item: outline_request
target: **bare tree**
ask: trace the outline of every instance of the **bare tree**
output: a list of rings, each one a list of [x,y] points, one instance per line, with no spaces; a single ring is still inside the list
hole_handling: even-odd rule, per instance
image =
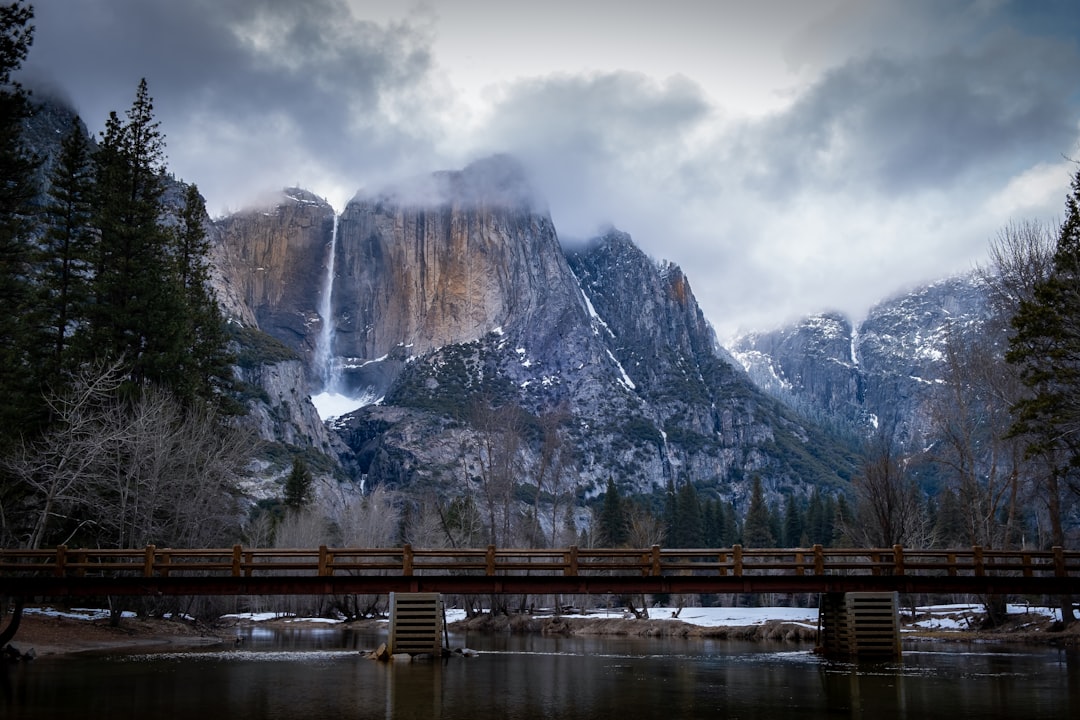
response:
[[[959,499],[968,544],[1003,548],[1010,540],[1018,520],[1021,478],[1025,471],[1022,442],[1008,434],[1012,421],[1009,410],[1021,387],[1015,372],[1007,367],[994,334],[980,331],[964,333],[954,329],[945,342],[944,373],[929,406],[935,442],[929,456],[945,470],[944,481],[953,487]]]
[[[931,527],[921,491],[905,471],[903,462],[897,457],[886,433],[880,433],[867,450],[860,471],[852,482],[855,495],[855,521],[845,529],[855,544],[870,547],[890,547],[897,544],[912,547],[923,547],[930,544]]]
[[[379,485],[366,495],[355,499],[343,507],[334,519],[338,527],[342,545],[350,547],[371,548],[392,547],[398,543],[402,517],[402,500],[397,493]]]
[[[520,456],[523,433],[522,409],[510,403],[495,407],[491,398],[484,397],[477,401],[473,406],[471,414],[472,425],[475,430],[477,464],[480,493],[488,523],[488,543],[496,545],[512,545],[518,515],[515,511],[514,489],[521,470],[521,460]]]
[[[540,439],[540,450],[536,470],[536,485],[529,532],[532,546],[557,545],[556,538],[559,534],[560,509],[571,500],[568,473],[572,466],[572,451],[566,442],[562,428],[572,417],[567,402],[562,402],[553,409],[539,415]],[[541,508],[544,503],[545,494],[550,505],[549,522],[551,537],[549,542],[541,526]]]
[[[222,425],[212,411],[196,407],[185,411],[169,393],[152,387],[141,388],[133,399],[123,396],[118,366],[86,369],[74,377],[68,392],[46,399],[55,417],[54,427],[34,444],[23,446],[15,456],[6,461],[7,470],[20,479],[29,492],[26,501],[35,514],[23,540],[28,547],[38,547],[58,531],[60,543],[78,537],[106,547],[137,547],[147,544],[195,546],[233,535],[239,514],[234,490],[250,455],[252,441],[244,432]]]

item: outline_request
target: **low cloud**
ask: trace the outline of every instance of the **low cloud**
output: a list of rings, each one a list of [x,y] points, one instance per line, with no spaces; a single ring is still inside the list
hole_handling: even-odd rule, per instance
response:
[[[834,308],[856,315],[895,288],[972,266],[996,231],[1014,215],[1058,214],[1072,167],[1061,156],[1080,154],[1080,97],[1077,78],[1079,17],[1071,3],[891,2],[843,3],[787,42],[785,60],[798,69],[768,114],[728,108],[702,86],[718,54],[680,75],[653,76],[638,70],[596,70],[518,78],[486,88],[484,108],[466,104],[435,56],[440,18],[421,9],[396,20],[371,20],[357,0],[65,0],[36,6],[38,33],[27,64],[26,79],[67,89],[90,128],[100,130],[109,111],[128,108],[140,78],[147,77],[176,174],[199,185],[214,212],[237,209],[265,192],[296,184],[328,197],[338,209],[361,187],[372,193],[403,178],[464,165],[494,153],[511,153],[524,164],[564,238],[597,234],[608,222],[628,232],[649,255],[681,264],[719,334]],[[739,15],[717,14],[713,3],[701,3],[699,12],[716,22],[716,42],[753,50],[752,33],[737,37]],[[703,38],[687,3],[668,29],[694,26],[685,38]],[[457,29],[484,22],[484,2],[465,5],[475,16]],[[747,56],[743,82],[756,83],[755,58]],[[764,33],[767,22],[747,25]],[[549,51],[562,52],[554,36]]]

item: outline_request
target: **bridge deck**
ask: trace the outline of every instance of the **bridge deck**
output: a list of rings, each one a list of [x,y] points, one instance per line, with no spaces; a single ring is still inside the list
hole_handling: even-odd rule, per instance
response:
[[[984,549],[916,550],[902,547],[847,549],[815,547],[799,549],[749,549],[738,546],[722,549],[604,549],[584,548],[532,549],[488,548],[469,549],[359,548],[261,549],[236,546],[231,548],[199,549],[144,548],[133,550],[70,549],[63,546],[47,550],[0,549],[0,594],[30,597],[114,595],[200,595],[381,594],[392,592],[587,594],[626,593],[710,593],[894,591],[910,593],[1080,594],[1080,552],[1056,548],[1045,551]]]

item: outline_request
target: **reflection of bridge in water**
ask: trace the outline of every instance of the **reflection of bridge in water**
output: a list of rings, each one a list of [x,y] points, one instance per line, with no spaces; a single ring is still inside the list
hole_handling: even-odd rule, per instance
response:
[[[236,547],[205,549],[144,548],[128,550],[58,548],[45,550],[0,549],[0,595],[31,597],[68,597],[114,595],[216,595],[383,594],[394,592],[435,592],[449,594],[825,593],[870,592],[1059,595],[1080,594],[1080,550],[993,550],[977,547],[964,549],[856,548],[752,549],[738,546],[723,549],[601,548],[515,549],[490,547],[477,549],[357,548],[267,549]]]
[[[488,548],[474,549],[358,548],[264,549],[251,548],[189,549],[157,548],[151,545],[137,550],[82,549],[0,550],[0,595],[19,598],[14,619],[0,637],[2,646],[16,631],[23,599],[37,597],[66,598],[88,596],[390,594],[395,607],[394,595],[417,594],[401,602],[427,601],[426,609],[399,613],[405,619],[391,621],[391,638],[411,631],[411,642],[429,647],[439,644],[438,594],[639,594],[820,593],[819,643],[825,653],[849,655],[900,655],[897,593],[1064,595],[1080,594],[1080,551],[960,549],[858,548],[750,549],[739,546],[722,549],[602,549],[592,548],[528,549]]]

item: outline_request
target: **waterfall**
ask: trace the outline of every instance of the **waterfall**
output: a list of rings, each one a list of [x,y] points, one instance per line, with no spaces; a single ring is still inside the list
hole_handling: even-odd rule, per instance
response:
[[[335,212],[333,216],[333,225],[326,269],[321,294],[319,312],[322,322],[315,350],[315,366],[322,380],[322,392],[337,394],[340,377],[340,365],[335,361],[334,346],[335,324],[333,320],[333,310],[332,299],[339,216]]]

